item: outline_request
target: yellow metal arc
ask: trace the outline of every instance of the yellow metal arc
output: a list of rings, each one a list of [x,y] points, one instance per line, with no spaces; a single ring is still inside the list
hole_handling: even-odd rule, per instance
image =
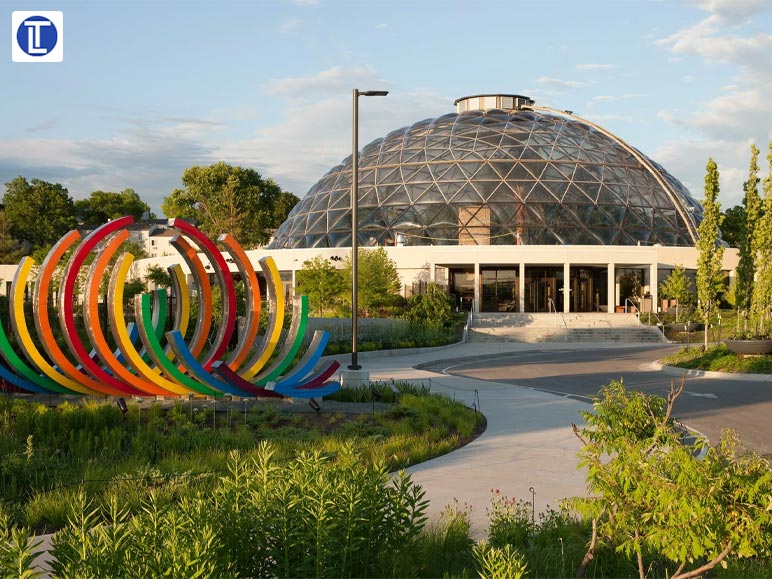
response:
[[[268,326],[265,334],[252,359],[247,362],[243,370],[238,373],[242,378],[249,380],[257,374],[265,365],[271,357],[278,344],[282,329],[285,307],[284,293],[279,272],[273,259],[269,257],[260,260],[259,262],[267,283],[268,300],[271,307]]]
[[[111,235],[108,242],[102,248],[92,264],[88,275],[85,289],[84,318],[86,330],[92,346],[113,377],[149,395],[168,395],[169,391],[150,381],[142,380],[139,376],[132,374],[118,358],[107,343],[100,324],[98,310],[100,286],[106,269],[111,259],[130,235],[128,231],[124,229]],[[98,369],[104,373],[103,368]]]
[[[184,271],[180,264],[174,264],[167,269],[171,277],[172,285],[172,290],[176,306],[175,311],[174,330],[179,330],[181,335],[184,336],[188,327],[190,316],[190,298],[188,286],[185,277]],[[166,347],[166,354],[169,360],[173,360],[175,355],[170,346]]]
[[[27,256],[22,259],[18,267],[12,293],[10,315],[14,333],[19,341],[23,353],[30,363],[49,378],[60,385],[82,394],[93,396],[102,394],[59,372],[45,359],[36,346],[29,331],[24,314],[24,294],[30,272],[34,264],[34,260]],[[43,300],[42,304],[38,302],[34,318],[38,319],[40,315],[39,311],[41,307],[47,308],[47,301]],[[53,339],[52,335],[41,338],[44,340]]]
[[[239,272],[245,286],[246,304],[246,315],[243,330],[240,334],[238,344],[226,362],[229,368],[235,371],[244,363],[258,335],[261,309],[261,299],[259,285],[256,272],[252,266],[246,253],[236,239],[230,234],[222,234],[218,240],[230,254]]]
[[[111,329],[121,352],[125,358],[141,377],[158,387],[178,395],[188,395],[191,391],[174,382],[168,380],[159,374],[145,362],[135,348],[131,340],[127,329],[123,310],[125,281],[134,259],[133,255],[129,253],[124,253],[115,265],[111,277],[108,297],[109,321]]]

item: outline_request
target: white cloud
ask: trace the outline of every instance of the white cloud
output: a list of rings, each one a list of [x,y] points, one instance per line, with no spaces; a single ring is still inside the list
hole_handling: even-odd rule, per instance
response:
[[[710,13],[699,21],[655,42],[679,57],[695,57],[702,60],[709,66],[717,62],[736,68],[731,84],[722,83],[695,110],[683,111],[679,110],[661,111],[659,117],[697,133],[703,140],[694,139],[675,141],[663,145],[655,155],[673,174],[682,175],[697,199],[702,196],[703,179],[707,158],[712,156],[720,168],[722,205],[726,208],[740,203],[743,197],[742,183],[747,178],[750,142],[756,143],[762,150],[772,136],[772,102],[767,95],[772,94],[772,34],[759,31],[752,18],[772,6],[769,0],[695,0],[691,2]]]
[[[297,18],[288,18],[283,21],[277,26],[276,30],[278,33],[285,34],[297,29],[301,24],[301,20]]]
[[[655,44],[668,48],[672,53],[680,55],[695,55],[706,59],[710,62],[734,63],[748,70],[753,70],[765,75],[769,75],[772,62],[772,34],[755,33],[751,36],[743,36],[736,34],[729,34],[723,24],[722,18],[717,14],[712,14],[694,25],[686,27],[671,35],[655,41]]]
[[[702,110],[689,116],[673,112],[660,112],[659,116],[675,124],[698,130],[711,138],[758,139],[765,139],[772,126],[772,105],[769,100],[768,96],[772,90],[772,83],[768,83],[765,87],[754,87],[743,90],[732,90],[727,94],[716,97],[705,104]]]
[[[376,31],[377,30],[379,30],[384,29],[388,27],[388,24],[386,23],[380,23],[375,26]]]
[[[769,0],[692,0],[692,3],[705,10],[717,15],[720,19],[728,24],[737,24],[745,21],[754,15],[770,8],[770,4]]]
[[[577,64],[576,67],[578,70],[593,71],[604,71],[611,70],[619,68],[618,65],[606,64],[599,64],[587,63],[585,64]]]
[[[332,95],[350,93],[353,88],[360,88],[370,90],[380,89],[389,83],[379,77],[374,69],[367,67],[358,67],[346,68],[339,66],[335,66],[311,76],[299,77],[289,77],[271,80],[265,85],[264,90],[268,95],[280,97],[301,98],[323,95]]]
[[[326,172],[351,154],[351,95],[344,92],[336,95],[294,103],[286,118],[264,130],[251,139],[221,143],[217,150],[218,156],[239,164],[251,164],[276,180],[283,188],[301,196]],[[424,88],[409,92],[360,100],[360,149],[376,138],[384,136],[390,131],[428,117],[434,117],[453,110],[453,99]]]
[[[631,122],[635,121],[635,117],[628,115],[611,113],[599,114],[591,113],[593,114],[588,114],[580,115],[584,118],[600,125],[604,125],[605,123],[618,121]]]
[[[63,184],[74,198],[82,198],[99,189],[114,191],[132,187],[154,210],[158,211],[162,199],[170,194],[173,188],[179,185],[183,170],[194,164],[207,164],[217,161],[213,147],[201,144],[207,136],[212,136],[221,125],[211,120],[182,119],[156,119],[147,123],[135,124],[110,139],[76,140],[34,138],[7,140],[0,140],[0,181],[5,182],[21,174],[28,178],[38,178]]]
[[[747,179],[750,156],[750,148],[751,140],[739,141],[713,139],[711,140],[682,140],[669,142],[655,150],[651,157],[666,167],[673,175],[677,175],[690,191],[695,199],[700,200],[704,199],[704,180],[707,162],[710,157],[717,163],[720,175],[719,180],[720,189],[719,200],[723,210],[742,203],[743,195],[743,183]],[[762,165],[762,176],[767,173]]]
[[[636,99],[645,97],[647,95],[640,93],[623,93],[625,94],[613,95],[599,95],[592,98],[591,100],[596,103],[603,102],[607,102],[625,100]]]
[[[589,85],[590,83],[581,81],[569,80],[564,80],[546,76],[542,76],[536,79],[537,83],[560,90],[581,88]]]

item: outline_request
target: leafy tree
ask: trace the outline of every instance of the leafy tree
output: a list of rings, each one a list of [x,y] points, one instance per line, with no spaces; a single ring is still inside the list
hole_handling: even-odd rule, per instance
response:
[[[362,314],[366,317],[373,315],[376,311],[397,301],[400,296],[401,281],[394,261],[390,258],[382,246],[375,249],[367,248],[359,248],[358,263],[358,306]],[[350,305],[352,270],[351,259],[349,255],[345,260],[343,269],[348,288],[347,298]]]
[[[53,244],[69,231],[76,227],[77,223],[75,216],[73,201],[66,188],[61,185],[35,179],[30,182],[20,176],[6,184],[6,192],[2,200],[5,210],[5,215],[10,225],[10,232],[13,237],[23,242],[27,242],[35,249]]]
[[[769,166],[769,173],[764,182],[764,200],[763,215],[759,218],[754,233],[754,247],[756,259],[756,280],[753,287],[751,313],[757,334],[769,334],[772,330],[770,326],[772,319],[772,141],[770,141],[768,158]]]
[[[282,191],[274,206],[273,219],[274,227],[277,227],[286,220],[291,210],[299,203],[300,199],[292,193],[284,191]]]
[[[230,233],[246,248],[253,248],[267,242],[273,229],[277,226],[275,212],[277,202],[281,199],[282,190],[270,179],[265,179],[254,170],[220,162],[207,167],[194,166],[184,170],[182,178],[184,189],[175,189],[170,196],[165,198],[161,206],[162,210],[167,217],[178,217],[195,222],[202,231],[212,239],[224,233]]]
[[[667,399],[625,389],[621,382],[612,382],[594,399],[593,411],[581,412],[587,427],[573,430],[584,445],[580,453],[582,466],[587,468],[588,498],[572,499],[573,506],[592,521],[592,535],[589,548],[577,574],[580,578],[593,557],[598,542],[610,542],[617,550],[637,559],[640,577],[646,576],[645,556],[660,555],[672,562],[674,568],[666,569],[664,575],[679,579],[701,576],[711,569],[732,559],[769,556],[772,540],[769,530],[772,518],[769,505],[772,500],[772,470],[767,460],[742,449],[735,433],[725,432],[716,447],[699,437],[693,447],[683,444],[683,431],[671,417],[673,407],[684,386],[672,387]]]
[[[450,297],[438,286],[434,283],[429,283],[424,293],[412,296],[408,300],[405,316],[409,321],[422,323],[428,326],[437,327],[446,327],[451,325],[454,318],[452,310]]]
[[[147,291],[146,282],[140,279],[135,278],[133,279],[129,279],[124,286],[124,307],[133,312],[132,304],[135,296],[144,292]]]
[[[123,253],[129,253],[133,255],[135,260],[147,258],[148,254],[142,245],[130,239],[122,244],[110,260],[105,274],[100,283],[100,294],[107,295],[109,288],[110,274],[114,265]],[[146,282],[140,279],[135,278],[127,279],[124,291],[125,296],[129,296],[133,299],[134,295],[146,291]],[[83,267],[79,274],[76,288],[82,287],[85,283],[86,267]],[[96,254],[92,252],[85,260],[84,266],[90,265],[96,259]],[[127,297],[126,303],[130,303]]]
[[[145,275],[145,279],[147,283],[152,283],[156,287],[169,288],[171,285],[171,276],[165,268],[157,264],[152,264],[147,267]]]
[[[10,224],[5,215],[5,211],[0,208],[0,263],[7,264],[15,264],[26,254],[24,247],[19,241],[12,236]]]
[[[687,275],[685,268],[681,265],[675,265],[674,269],[664,281],[660,285],[659,292],[663,297],[677,300],[676,305],[676,322],[679,321],[679,309],[682,305],[685,306],[690,303],[693,296],[693,290],[691,280]]]
[[[759,150],[755,145],[751,145],[751,157],[748,181],[744,185],[745,190],[744,207],[744,219],[742,223],[741,235],[739,247],[739,261],[737,269],[737,279],[735,289],[735,302],[738,309],[746,319],[751,307],[752,298],[755,275],[755,261],[756,253],[754,242],[756,225],[760,216],[761,206],[761,201],[758,190],[759,174],[758,158]]]
[[[334,310],[344,297],[347,285],[343,271],[336,268],[329,261],[321,256],[317,256],[304,262],[303,268],[296,273],[297,292],[308,296],[311,309],[318,311],[318,315],[322,317],[326,311]]]
[[[726,210],[722,217],[722,224],[721,229],[722,239],[732,247],[739,248],[743,238],[743,234],[746,217],[746,208],[742,205],[737,205]],[[747,181],[743,186],[747,188]]]
[[[707,164],[705,182],[705,199],[703,203],[704,217],[698,228],[698,240],[696,246],[699,253],[698,258],[696,280],[697,286],[698,304],[704,320],[704,347],[707,349],[709,321],[711,316],[718,306],[718,298],[723,281],[721,277],[724,247],[719,243],[720,211],[720,205],[717,200],[719,189],[719,172],[716,164],[711,157]]]
[[[154,215],[150,211],[150,207],[144,202],[134,190],[129,188],[119,193],[100,191],[93,191],[89,198],[74,201],[75,212],[78,220],[83,226],[94,227],[104,224],[113,219],[128,215],[132,216],[139,222],[146,213],[153,219]]]

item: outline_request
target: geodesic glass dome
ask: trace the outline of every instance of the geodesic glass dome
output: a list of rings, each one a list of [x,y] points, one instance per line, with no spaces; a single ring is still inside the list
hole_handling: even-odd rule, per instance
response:
[[[567,112],[535,106],[533,100],[517,95],[483,95],[456,100],[458,111],[401,128],[365,146],[359,157],[359,243],[363,245],[644,245],[693,246],[702,213],[701,207],[682,184],[651,159],[602,128]],[[351,247],[351,156],[319,179],[276,232],[270,248]]]

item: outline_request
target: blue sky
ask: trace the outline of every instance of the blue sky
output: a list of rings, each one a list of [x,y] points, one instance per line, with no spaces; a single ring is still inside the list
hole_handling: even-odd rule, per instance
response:
[[[97,189],[116,191],[131,187],[160,214],[160,201],[179,185],[185,167],[220,161],[252,167],[300,197],[330,168],[351,152],[351,88],[390,90],[389,96],[360,101],[360,145],[415,121],[453,111],[453,100],[464,95],[503,92],[529,95],[542,105],[571,110],[604,126],[664,165],[701,200],[705,165],[711,155],[721,171],[721,201],[724,208],[740,203],[752,141],[762,150],[762,174],[772,128],[772,0],[547,0],[543,1],[367,0],[286,0],[26,1],[0,3],[0,45],[7,46],[0,63],[0,184],[20,175],[62,183],[78,199]],[[64,62],[24,64],[11,62],[11,13],[15,10],[62,10],[65,19]]]

